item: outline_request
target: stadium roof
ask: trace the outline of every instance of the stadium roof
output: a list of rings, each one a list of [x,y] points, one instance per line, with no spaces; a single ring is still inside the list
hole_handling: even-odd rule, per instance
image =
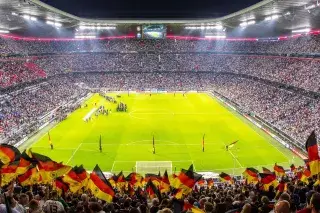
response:
[[[76,28],[82,24],[92,25],[99,24],[115,24],[119,26],[124,25],[128,26],[129,25],[148,23],[161,23],[168,24],[168,26],[182,26],[196,24],[194,25],[218,24],[222,25],[229,30],[239,27],[240,23],[251,20],[255,20],[256,24],[254,24],[263,27],[269,23],[264,21],[267,16],[278,15],[281,17],[275,21],[273,25],[274,29],[290,30],[308,27],[316,29],[320,28],[320,6],[319,2],[312,0],[265,0],[239,11],[222,17],[209,19],[179,19],[175,20],[145,19],[134,19],[130,20],[118,19],[91,19],[79,17],[65,12],[53,7],[38,0],[0,0],[0,29],[21,32],[25,30],[30,29],[31,25],[27,17],[32,16],[38,20],[58,22],[62,24],[64,28]],[[43,26],[38,23],[38,27],[41,28]]]

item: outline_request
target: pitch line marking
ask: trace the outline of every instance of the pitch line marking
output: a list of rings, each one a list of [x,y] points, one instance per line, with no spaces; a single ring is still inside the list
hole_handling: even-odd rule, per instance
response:
[[[115,162],[114,160],[113,163],[111,170],[111,174],[112,173],[114,168]]]
[[[240,166],[242,168],[244,167],[242,165],[239,161],[230,150],[229,152],[236,161]]]
[[[228,149],[228,151],[233,158],[235,161],[236,159],[236,161],[242,169],[243,168],[244,168],[240,162],[239,161],[234,155],[231,151],[231,150]],[[227,145],[224,141],[223,143],[225,146],[226,148]]]
[[[66,163],[67,164],[71,161],[75,154],[79,149],[81,147],[82,143],[81,142],[73,153],[72,155]]]

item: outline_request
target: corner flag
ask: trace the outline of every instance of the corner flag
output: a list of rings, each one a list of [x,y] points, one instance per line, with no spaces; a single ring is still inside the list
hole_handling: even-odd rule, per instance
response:
[[[203,135],[202,146],[202,150],[204,153],[204,142],[205,134]]]
[[[154,134],[153,137],[153,154],[155,154],[155,143]]]
[[[100,134],[99,147],[100,152],[102,152],[102,138]]]
[[[226,150],[228,150],[228,149],[233,147],[238,141],[238,140],[235,141],[226,146]]]
[[[50,135],[50,132],[48,132],[48,140],[51,150],[53,149],[53,146]]]

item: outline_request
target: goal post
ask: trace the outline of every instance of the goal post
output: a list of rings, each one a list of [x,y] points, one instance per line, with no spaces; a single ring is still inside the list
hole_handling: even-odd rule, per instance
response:
[[[159,171],[162,175],[167,169],[168,174],[172,174],[172,161],[136,161],[136,172],[140,174],[145,174],[150,173],[157,174]]]

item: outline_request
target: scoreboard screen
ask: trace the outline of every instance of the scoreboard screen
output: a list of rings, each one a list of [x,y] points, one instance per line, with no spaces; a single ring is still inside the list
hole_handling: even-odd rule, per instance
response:
[[[166,26],[162,24],[152,24],[150,25],[143,25],[142,28],[142,38],[145,39],[164,39],[166,36]]]

